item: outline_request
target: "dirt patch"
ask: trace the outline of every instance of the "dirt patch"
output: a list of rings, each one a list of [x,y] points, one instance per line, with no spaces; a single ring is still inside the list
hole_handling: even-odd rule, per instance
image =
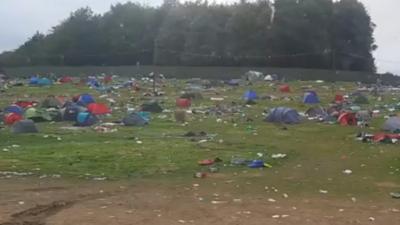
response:
[[[10,221],[0,224],[2,225],[45,225],[45,219],[50,216],[55,214],[64,209],[73,205],[75,203],[72,201],[67,202],[63,201],[59,201],[57,202],[53,202],[49,204],[45,205],[39,205],[32,208],[30,208],[21,212],[13,214]]]

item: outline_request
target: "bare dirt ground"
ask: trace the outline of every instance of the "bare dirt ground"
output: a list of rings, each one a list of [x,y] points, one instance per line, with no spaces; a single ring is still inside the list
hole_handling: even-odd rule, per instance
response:
[[[229,183],[215,183],[195,180],[188,184],[176,182],[167,183],[163,182],[138,180],[119,182],[71,181],[59,180],[41,180],[36,178],[16,179],[0,179],[0,225],[86,225],[90,224],[105,225],[127,225],[136,224],[157,225],[190,224],[249,225],[264,224],[329,225],[364,224],[395,225],[400,224],[400,201],[387,198],[378,201],[364,200],[349,200],[330,197],[285,196],[281,193],[270,195],[261,192],[253,193],[247,190],[236,191]]]

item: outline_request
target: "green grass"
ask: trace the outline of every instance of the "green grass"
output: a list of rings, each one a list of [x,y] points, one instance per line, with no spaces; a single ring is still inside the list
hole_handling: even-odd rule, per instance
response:
[[[290,106],[304,112],[308,107],[300,103],[301,86],[310,85],[319,93],[323,105],[328,104],[333,98],[335,92],[324,86],[330,84],[317,84],[309,82],[295,82],[291,84],[295,91],[291,95],[296,101],[277,101],[259,100],[258,104],[250,108],[245,108],[242,114],[222,117],[224,122],[216,123],[217,117],[191,114],[188,126],[183,126],[174,122],[172,113],[167,113],[167,119],[161,119],[154,115],[149,126],[143,128],[133,127],[118,127],[118,132],[101,134],[89,128],[76,131],[60,129],[70,123],[38,123],[40,134],[12,135],[8,128],[0,131],[0,171],[9,171],[32,172],[37,175],[50,174],[59,174],[65,177],[76,177],[83,178],[106,177],[110,179],[127,179],[141,177],[153,179],[179,179],[190,180],[195,172],[208,170],[197,165],[198,160],[218,157],[224,160],[226,165],[221,168],[222,180],[234,178],[252,183],[261,190],[263,186],[275,186],[288,193],[311,193],[318,194],[318,190],[323,189],[329,190],[329,194],[340,196],[356,196],[379,197],[391,191],[397,191],[392,187],[383,188],[376,185],[380,183],[391,183],[400,185],[400,158],[398,145],[376,144],[368,144],[359,142],[354,139],[355,135],[361,129],[356,127],[344,127],[307,121],[298,125],[288,126],[288,130],[282,130],[279,126],[263,122],[262,112],[264,108],[270,108],[276,106]],[[0,100],[0,108],[18,99],[43,99],[47,94],[66,95],[70,96],[85,92],[93,93],[97,98],[99,94],[85,88],[66,85],[47,88],[21,87],[10,89]],[[257,158],[257,153],[263,153],[268,156],[273,153],[288,153],[288,159],[274,160],[266,157],[266,161],[274,166],[270,169],[256,170],[228,165],[231,157]],[[240,98],[246,88],[226,88],[217,90],[220,96],[224,96],[227,102],[241,102]],[[199,144],[181,136],[188,131],[203,131],[216,136],[208,142]],[[182,81],[177,87],[169,85],[165,88],[168,98],[163,98],[165,108],[174,109],[174,101],[179,94]],[[131,97],[135,97],[134,104],[138,105],[142,102],[140,94],[134,94],[126,90],[121,90],[118,105],[125,105]],[[260,95],[269,94],[281,95],[266,84],[251,87]],[[195,101],[194,107],[214,105],[208,98],[217,94],[211,92],[204,94],[204,99]],[[369,132],[377,132],[383,121],[382,117],[374,119]],[[112,121],[120,118],[124,114],[121,110],[115,112],[111,118],[106,118],[105,121]],[[341,83],[336,86],[345,87],[348,92],[355,89],[351,83]],[[346,169],[352,169],[353,175],[345,175],[341,172]],[[371,104],[365,107],[371,107],[378,102],[370,95]],[[243,116],[252,118],[253,122],[246,122]],[[10,152],[2,152],[3,148],[9,148]],[[392,103],[392,99],[387,96],[387,103]],[[11,145],[21,145],[12,149]],[[137,140],[144,142],[138,145]]]

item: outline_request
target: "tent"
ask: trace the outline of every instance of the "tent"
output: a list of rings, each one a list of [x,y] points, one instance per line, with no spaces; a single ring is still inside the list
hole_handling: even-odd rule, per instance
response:
[[[61,108],[62,104],[62,102],[54,96],[48,96],[47,98],[42,101],[41,106],[43,108]]]
[[[340,94],[336,94],[335,96],[335,100],[333,101],[337,104],[340,104],[344,102],[344,96]]]
[[[25,133],[38,133],[38,129],[37,128],[32,120],[21,120],[13,125],[11,129],[12,133],[18,134]]]
[[[131,113],[124,118],[123,117],[122,123],[126,126],[144,126],[148,124],[148,120],[137,113]]]
[[[357,104],[369,104],[369,101],[367,97],[363,95],[359,95],[355,98],[354,103]]]
[[[182,108],[189,108],[191,105],[191,100],[186,98],[178,98],[176,101],[176,106]]]
[[[103,82],[106,84],[108,84],[112,82],[113,81],[113,77],[111,75],[107,75],[103,78]]]
[[[95,100],[93,96],[89,94],[83,94],[79,96],[77,100],[77,104],[78,104],[82,106],[86,106],[91,103],[95,103]]]
[[[288,84],[284,84],[279,87],[280,92],[285,93],[290,93],[291,91],[290,86]]]
[[[241,79],[232,79],[228,81],[227,84],[231,86],[239,86],[241,81]]]
[[[50,115],[44,110],[41,110],[33,107],[29,107],[25,112],[24,118],[29,119],[35,122],[37,122],[50,121],[51,119]]]
[[[21,115],[23,115],[24,111],[23,108],[20,107],[20,106],[13,104],[15,105],[11,105],[5,108],[4,107],[4,112],[7,113],[15,113]]]
[[[72,77],[68,76],[65,76],[63,77],[58,81],[63,84],[68,83],[72,83],[73,81]]]
[[[291,124],[295,124],[300,122],[300,116],[296,110],[290,108],[282,107],[279,107],[271,109],[266,119],[267,122],[282,123]]]
[[[31,77],[29,81],[29,85],[37,85],[39,80],[39,78],[40,77],[35,76]]]
[[[157,103],[159,102],[154,101],[150,101],[152,102],[149,102],[142,104],[141,109],[142,107],[142,111],[149,112],[157,113],[161,113],[163,111],[162,107]]]
[[[101,115],[110,114],[111,112],[111,111],[105,104],[99,103],[89,103],[87,107],[88,111],[94,115]]]
[[[84,126],[89,126],[93,125],[98,122],[98,118],[94,115],[89,112],[79,112],[77,116],[75,126],[81,126],[86,127]]]
[[[62,120],[67,121],[75,121],[77,117],[77,115],[81,112],[87,111],[86,110],[86,108],[85,108],[73,103],[67,105],[66,106],[62,111]]]
[[[328,117],[328,113],[326,112],[324,108],[320,107],[311,107],[313,108],[309,108],[305,113],[308,117],[317,117],[324,118]]]
[[[382,129],[386,131],[389,131],[395,133],[400,133],[400,117],[389,117],[391,118],[387,119],[383,125]]]
[[[264,79],[264,81],[272,81],[275,79],[270,75],[266,75]]]
[[[38,102],[30,101],[19,101],[15,102],[15,104],[16,105],[22,108],[32,107],[33,105],[37,103]]]
[[[3,120],[4,124],[8,125],[12,125],[17,122],[23,119],[22,115],[15,113],[7,113],[6,115],[5,113]]]
[[[247,101],[253,101],[257,99],[258,99],[257,93],[255,91],[249,90],[245,92],[243,96],[244,100]]]
[[[316,104],[320,103],[320,101],[316,92],[314,91],[308,91],[304,94],[303,103],[306,104]]]
[[[339,124],[343,126],[353,126],[357,125],[357,123],[356,114],[351,112],[342,112],[339,116],[337,121],[338,121]]]
[[[37,82],[37,85],[40,86],[48,86],[53,84],[53,83],[50,79],[46,78],[39,78]]]

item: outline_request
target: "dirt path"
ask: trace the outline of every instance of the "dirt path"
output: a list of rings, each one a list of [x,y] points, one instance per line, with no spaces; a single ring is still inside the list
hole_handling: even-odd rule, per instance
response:
[[[285,196],[281,193],[269,194],[252,193],[235,190],[226,184],[217,184],[212,182],[196,184],[169,183],[152,181],[110,182],[94,182],[51,180],[31,179],[0,180],[0,225],[66,225],[77,224],[81,225],[92,224],[106,225],[113,224],[120,225],[143,224],[149,225],[198,224],[222,224],[236,225],[276,224],[319,225],[368,224],[391,225],[400,224],[400,201],[387,199],[383,202],[339,200],[326,197],[299,197]]]

